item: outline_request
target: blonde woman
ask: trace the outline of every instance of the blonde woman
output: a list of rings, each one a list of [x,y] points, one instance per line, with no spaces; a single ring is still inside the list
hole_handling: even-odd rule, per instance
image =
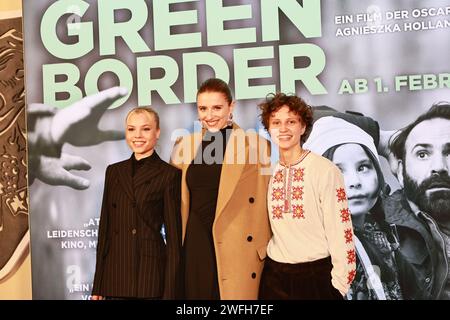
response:
[[[129,159],[107,166],[99,229],[96,267],[92,295],[92,300],[107,299],[171,299],[178,298],[177,293],[179,289],[179,270],[181,239],[180,206],[180,192],[181,172],[177,169],[160,159],[154,148],[160,135],[159,116],[153,109],[141,107],[131,110],[126,117],[126,141],[133,153]],[[159,232],[164,224],[166,239]]]

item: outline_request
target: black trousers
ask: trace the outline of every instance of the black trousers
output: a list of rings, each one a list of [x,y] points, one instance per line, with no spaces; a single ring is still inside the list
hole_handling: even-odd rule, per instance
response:
[[[330,257],[311,262],[295,264],[283,263],[279,263],[267,257],[261,279],[259,294],[259,298],[263,300],[343,300],[343,297],[339,291],[332,286],[331,279],[331,273],[332,265]]]

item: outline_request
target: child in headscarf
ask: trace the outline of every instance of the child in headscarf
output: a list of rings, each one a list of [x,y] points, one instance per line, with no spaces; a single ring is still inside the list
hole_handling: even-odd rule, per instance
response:
[[[398,250],[398,240],[395,234],[395,227],[386,223],[382,206],[382,197],[388,193],[389,186],[385,184],[373,138],[359,127],[339,118],[329,116],[318,119],[314,124],[312,132],[304,145],[305,148],[322,155],[335,163],[343,173],[354,230],[354,239],[357,256],[356,276],[347,295],[348,300],[395,300],[407,298],[402,291],[403,284],[414,279],[407,279],[407,267]]]

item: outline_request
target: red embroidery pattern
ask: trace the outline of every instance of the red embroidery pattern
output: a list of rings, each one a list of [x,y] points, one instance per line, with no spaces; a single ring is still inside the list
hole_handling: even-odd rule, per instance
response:
[[[353,281],[356,275],[356,270],[353,270],[348,273],[347,282],[348,280],[347,284],[351,284]]]
[[[345,232],[345,236],[346,244],[351,243],[353,240],[353,234],[351,229],[346,229]]]
[[[347,199],[346,194],[344,188],[338,188],[340,189],[336,189],[337,193],[338,202],[342,202]]]
[[[278,170],[274,176],[273,180],[276,184],[277,183],[283,182],[283,175],[282,170]]]
[[[356,261],[356,257],[355,250],[351,249],[353,250],[348,250],[347,253],[347,263],[350,264],[355,263]]]
[[[292,205],[293,211],[293,218],[305,218],[304,214],[303,205],[294,205],[293,207]]]
[[[281,219],[282,217],[283,209],[282,211],[282,206],[276,206],[272,205],[272,214],[273,214],[272,218],[275,219]]]
[[[292,198],[296,200],[303,200],[303,196],[302,198],[304,192],[303,191],[303,187],[293,187],[292,190]]]
[[[347,208],[340,210],[341,214],[342,221],[343,223],[345,222],[349,222],[350,220],[350,210]]]
[[[293,169],[293,173],[294,181],[304,181],[304,168],[300,168],[296,169]]]
[[[284,192],[283,188],[273,188],[272,197],[272,201],[277,200],[282,200],[283,198]]]

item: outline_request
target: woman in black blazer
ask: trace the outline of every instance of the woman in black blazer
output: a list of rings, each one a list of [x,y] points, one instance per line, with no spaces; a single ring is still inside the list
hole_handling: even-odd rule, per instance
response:
[[[110,165],[106,171],[105,183],[99,229],[96,267],[92,295],[93,300],[108,298],[167,299],[176,299],[178,283],[181,240],[181,226],[180,219],[181,171],[161,160],[154,149],[160,134],[158,114],[150,108],[135,108],[128,113],[126,120],[126,140],[133,153],[130,159]],[[166,239],[162,237],[161,230],[164,224]]]

